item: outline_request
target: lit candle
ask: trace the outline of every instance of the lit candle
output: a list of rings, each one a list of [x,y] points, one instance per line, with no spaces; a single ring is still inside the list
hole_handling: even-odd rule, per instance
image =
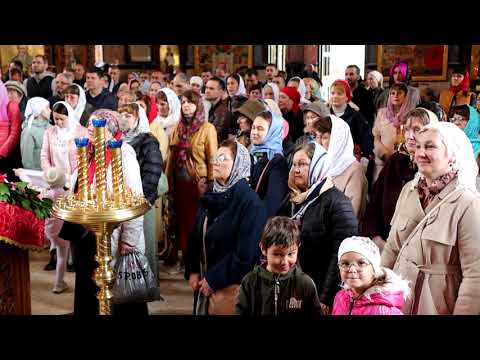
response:
[[[121,148],[122,144],[122,140],[108,140],[108,146],[112,152],[112,172],[113,194],[114,204],[116,208],[122,207],[124,200],[123,192],[124,186],[123,182],[122,159]]]
[[[92,121],[94,128],[94,135],[95,157],[96,167],[95,176],[96,194],[97,208],[101,208],[105,205],[106,199],[106,179],[105,156],[105,131],[106,119],[97,119]]]
[[[75,143],[77,147],[78,165],[78,194],[80,201],[88,201],[88,168],[87,151],[87,147],[89,142],[88,138],[76,138]]]

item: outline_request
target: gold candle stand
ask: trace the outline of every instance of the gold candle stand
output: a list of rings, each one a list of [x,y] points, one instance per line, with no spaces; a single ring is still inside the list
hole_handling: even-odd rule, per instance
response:
[[[108,315],[112,314],[111,302],[112,298],[112,287],[115,280],[115,274],[110,264],[112,259],[111,248],[111,235],[115,227],[124,222],[142,216],[150,209],[150,205],[144,196],[128,192],[124,184],[121,156],[121,141],[110,141],[109,146],[112,152],[112,193],[107,193],[105,154],[105,129],[106,121],[102,119],[93,120],[96,168],[95,177],[95,189],[92,184],[88,185],[88,165],[86,160],[88,139],[76,139],[79,168],[78,190],[77,194],[61,197],[55,203],[52,210],[52,215],[63,220],[84,225],[96,234],[96,252],[95,260],[99,263],[99,267],[95,270],[94,279],[100,289],[97,295],[99,302],[99,311],[101,315]]]

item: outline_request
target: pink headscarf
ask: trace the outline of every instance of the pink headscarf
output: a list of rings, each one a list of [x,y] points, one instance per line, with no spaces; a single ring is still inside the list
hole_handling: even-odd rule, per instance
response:
[[[400,70],[402,77],[402,82],[407,82],[408,68],[408,63],[404,61],[399,61],[392,66],[390,70],[390,77],[394,78],[393,77],[393,73],[396,67],[397,69],[397,66]]]
[[[3,81],[0,80],[0,121],[9,121],[7,110],[7,107],[10,100],[9,99],[7,90],[3,82]]]
[[[394,127],[398,129],[406,113],[412,110],[416,107],[416,103],[412,100],[412,96],[408,96],[408,91],[412,91],[408,88],[407,92],[405,95],[405,99],[398,113],[395,114],[393,105],[391,99],[390,94],[388,97],[386,111],[386,116],[388,120]]]

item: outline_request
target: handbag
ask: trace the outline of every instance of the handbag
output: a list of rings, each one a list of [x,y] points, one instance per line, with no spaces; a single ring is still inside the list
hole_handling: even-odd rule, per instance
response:
[[[208,299],[208,315],[235,315],[235,308],[239,294],[240,286],[239,284],[234,284],[218,290],[213,293]],[[205,242],[208,218],[206,215],[203,226],[203,233],[202,237],[203,243],[204,267],[202,270],[206,271],[207,269],[206,245]]]

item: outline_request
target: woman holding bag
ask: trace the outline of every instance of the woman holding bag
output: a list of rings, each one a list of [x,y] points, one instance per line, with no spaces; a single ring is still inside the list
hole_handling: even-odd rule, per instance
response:
[[[193,231],[190,237],[186,261],[185,277],[194,291],[199,291],[198,309],[195,313],[205,315],[234,314],[235,306],[235,295],[241,281],[246,274],[251,271],[260,258],[259,242],[263,228],[266,222],[266,216],[264,206],[255,191],[250,188],[248,181],[251,163],[249,152],[244,146],[233,140],[226,140],[221,143],[214,160],[213,173],[215,179],[213,191],[205,194],[200,200],[200,206]]]
[[[170,151],[167,162],[166,173],[169,184],[169,191],[174,202],[175,219],[182,219],[176,225],[175,236],[176,242],[172,260],[176,262],[178,250],[182,250],[182,257],[187,250],[187,240],[195,222],[199,199],[204,192],[213,188],[213,166],[211,162],[217,150],[217,134],[215,128],[206,118],[202,98],[192,91],[188,90],[182,95],[180,120],[173,131],[170,138]]]
[[[403,309],[404,314],[432,315],[443,314],[480,314],[480,225],[478,221],[480,214],[480,197],[476,189],[476,177],[478,169],[473,153],[472,146],[464,133],[453,124],[442,122],[425,126],[416,136],[416,145],[415,160],[418,166],[418,172],[413,180],[404,186],[400,195],[393,218],[391,230],[382,254],[382,266],[390,268],[410,282],[413,297],[408,300]]]

